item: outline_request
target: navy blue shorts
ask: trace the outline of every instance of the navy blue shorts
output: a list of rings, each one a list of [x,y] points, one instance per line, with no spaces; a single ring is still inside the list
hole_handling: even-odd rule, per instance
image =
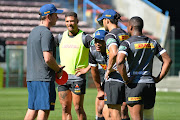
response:
[[[104,91],[105,93],[104,98],[105,104],[114,104],[112,105],[118,104],[122,104],[125,100],[125,84],[120,82],[114,81],[107,81],[105,82]]]
[[[62,91],[71,90],[74,94],[78,95],[85,94],[86,90],[86,81],[73,81],[75,82],[71,81],[66,81],[68,82],[63,85],[59,85],[58,88],[58,92]]]
[[[38,110],[54,110],[56,97],[55,85],[54,81],[29,81],[27,82],[28,94],[29,92],[28,99],[28,107],[29,109]]]
[[[144,109],[150,109],[154,107],[156,94],[156,88],[155,83],[130,83],[126,85],[126,103],[130,105],[131,104],[144,104]]]

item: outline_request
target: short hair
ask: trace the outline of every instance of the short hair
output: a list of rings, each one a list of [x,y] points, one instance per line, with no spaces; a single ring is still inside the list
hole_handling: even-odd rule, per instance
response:
[[[65,15],[65,17],[72,16],[76,18],[77,18],[77,14],[74,12],[67,12]]]
[[[114,19],[109,19],[111,23],[118,25],[118,20],[120,20],[121,15],[120,14],[116,12],[115,17],[114,15]]]
[[[144,25],[143,20],[142,18],[138,16],[135,16],[131,18],[129,22],[132,27],[133,25],[134,29],[135,29],[139,31],[142,31]]]
[[[104,19],[98,21],[98,22],[101,27],[103,26],[103,20]],[[102,13],[100,13],[97,18],[98,19],[104,14]]]

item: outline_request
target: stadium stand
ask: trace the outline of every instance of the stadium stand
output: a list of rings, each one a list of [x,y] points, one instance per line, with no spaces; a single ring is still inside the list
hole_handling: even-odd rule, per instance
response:
[[[39,17],[38,13],[40,6],[41,6],[47,3],[52,2],[50,0],[45,2],[37,0],[31,1],[20,1],[14,0],[16,1],[11,1],[7,0],[9,1],[0,1],[0,26],[1,24],[0,33],[0,37],[6,39],[6,41],[26,41],[28,36],[28,35],[32,29],[34,27],[38,25]],[[58,33],[62,33],[66,28],[64,20],[64,14],[62,15],[58,15],[59,19],[56,25],[56,26],[51,29],[54,35],[57,35]],[[80,28],[86,32],[86,33],[91,34],[93,33],[95,29],[94,28],[90,28],[86,22],[80,21],[79,24]],[[64,10],[64,13],[68,11],[68,9],[66,8],[60,8],[61,5],[54,3],[57,7]]]
[[[34,27],[38,25],[39,21],[39,17],[38,12],[41,6],[48,3],[51,3],[51,0],[46,0],[46,2],[43,1],[45,0],[30,0],[32,1],[26,0],[21,1],[19,0],[1,0],[0,3],[0,38],[6,40],[6,45],[13,45],[9,47],[13,48],[12,46],[20,45],[24,46],[28,43],[26,41],[28,36],[30,32]],[[64,20],[64,14],[65,13],[70,10],[69,8],[65,8],[64,4],[62,9],[62,5],[58,3],[54,3],[56,7],[64,10],[63,14],[59,15],[58,14],[59,19],[54,27],[51,29],[55,37],[58,33],[62,34],[65,29],[66,31],[66,28]],[[80,17],[79,28],[91,35],[95,32],[95,28],[90,27],[91,25],[92,24],[82,21]],[[110,9],[111,7],[108,3],[104,3],[100,0],[91,0],[97,5],[105,10],[106,9]],[[128,23],[128,18],[127,18],[123,15],[121,18],[122,22],[126,27]],[[144,30],[143,33],[153,39],[156,39],[152,34],[147,31]],[[93,81],[89,81],[88,86],[94,87]],[[27,48],[23,47],[24,53],[24,58],[26,58],[26,49]],[[89,13],[92,14],[92,9],[89,5],[88,10]],[[91,75],[89,73],[87,78],[91,79]],[[26,69],[26,64],[28,63],[24,63],[23,67]],[[25,81],[25,72],[23,80]],[[81,4],[79,4],[80,8],[82,8]],[[11,77],[12,84],[15,84],[13,82]],[[81,0],[78,1],[82,4]],[[22,84],[26,85],[25,82]],[[77,16],[81,17],[79,14]],[[75,0],[71,0],[72,2]],[[97,12],[98,16],[99,12]],[[26,59],[23,60],[26,61]]]

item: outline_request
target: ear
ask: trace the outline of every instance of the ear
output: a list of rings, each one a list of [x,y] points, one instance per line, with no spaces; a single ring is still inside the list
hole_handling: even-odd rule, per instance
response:
[[[106,19],[106,23],[109,24],[110,22],[110,20],[108,19]]]
[[[77,19],[77,23],[79,23],[79,19]]]
[[[51,15],[48,14],[47,16],[48,20],[51,20]]]
[[[130,30],[132,31],[133,30],[133,26],[130,26]]]

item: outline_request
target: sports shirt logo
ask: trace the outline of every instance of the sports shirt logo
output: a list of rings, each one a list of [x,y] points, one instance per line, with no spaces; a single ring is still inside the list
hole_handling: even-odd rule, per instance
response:
[[[126,40],[130,37],[127,35],[120,35],[119,37],[120,41]]]
[[[143,99],[140,97],[128,97],[128,101],[138,101]]]
[[[137,43],[139,44],[134,44],[135,49],[139,49],[148,48],[154,48],[154,45],[151,43]]]
[[[106,49],[106,54],[109,55],[109,51],[110,50]]]
[[[105,71],[107,69],[107,65],[105,64],[100,64]]]

